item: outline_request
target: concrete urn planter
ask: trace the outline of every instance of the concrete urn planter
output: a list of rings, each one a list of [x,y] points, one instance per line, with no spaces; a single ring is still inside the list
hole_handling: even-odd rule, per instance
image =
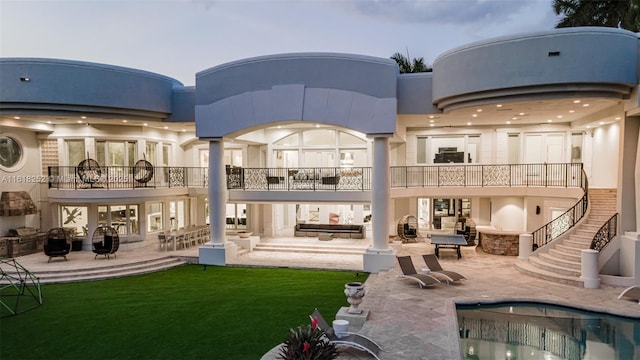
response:
[[[362,310],[358,309],[358,307],[366,293],[364,285],[360,282],[352,282],[345,284],[344,292],[347,297],[347,302],[351,305],[347,311],[347,312],[351,314],[361,314]]]

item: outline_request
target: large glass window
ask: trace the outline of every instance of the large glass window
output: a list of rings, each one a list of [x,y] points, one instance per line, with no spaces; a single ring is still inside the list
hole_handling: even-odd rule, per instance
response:
[[[138,205],[134,204],[127,205],[102,205],[98,206],[98,226],[112,226],[120,235],[139,234],[139,220]]]
[[[518,164],[520,160],[520,139],[519,134],[508,134],[508,142],[507,146],[508,156],[508,164]]]
[[[145,150],[146,158],[151,164],[156,165],[157,161],[156,155],[156,151],[157,143],[153,142],[147,142],[146,145]]]
[[[318,129],[314,130],[308,130],[303,132],[303,145],[308,146],[335,145],[336,143],[336,134],[334,130],[326,129]]]
[[[162,153],[163,165],[164,167],[168,167],[170,164],[170,145],[168,144],[163,144],[162,149]]]
[[[236,167],[242,167],[243,163],[242,149],[225,149],[224,154],[224,164]]]
[[[578,163],[582,162],[582,150],[583,134],[581,133],[574,133],[572,134],[571,135],[571,162],[574,163]]]
[[[329,129],[311,129],[288,135],[274,142],[272,167],[352,167],[366,167],[369,163],[369,158],[366,140],[350,133]],[[303,139],[300,145],[298,139]]]
[[[246,204],[226,204],[226,228],[230,230],[245,230],[247,227],[247,221]]]
[[[65,140],[65,146],[67,161],[68,166],[76,166],[82,161],[86,158],[87,154],[85,152],[85,140]]]
[[[185,200],[179,200],[177,201],[170,201],[169,204],[170,230],[173,230],[185,228],[186,221],[185,216]]]
[[[163,221],[163,205],[160,201],[155,203],[149,203],[147,206],[147,230],[150,232],[164,230]]]
[[[471,163],[476,163],[480,162],[481,145],[481,139],[479,135],[447,137],[441,136],[418,136],[416,140],[416,164],[422,164]]]
[[[96,141],[96,159],[101,165],[110,166],[134,166],[137,156],[136,151],[136,142],[132,141]]]

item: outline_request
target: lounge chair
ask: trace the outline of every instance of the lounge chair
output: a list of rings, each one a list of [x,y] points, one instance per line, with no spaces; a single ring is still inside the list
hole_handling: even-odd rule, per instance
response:
[[[636,301],[640,304],[640,285],[636,285],[625,289],[618,297],[618,299],[627,298]]]
[[[397,260],[400,267],[401,272],[400,277],[408,278],[417,281],[421,288],[441,283],[438,279],[430,275],[417,273],[417,272],[410,256],[397,256]]]
[[[311,320],[316,320],[318,328],[324,332],[330,342],[337,346],[342,345],[366,352],[370,354],[376,359],[380,360],[378,354],[383,351],[380,345],[379,345],[371,339],[360,334],[348,332],[336,334],[332,326],[327,323],[317,308],[315,311],[310,316]]]
[[[424,254],[423,257],[425,263],[432,273],[437,277],[441,277],[445,279],[447,283],[452,282],[459,281],[467,278],[461,274],[454,271],[444,270],[440,264],[438,258],[433,254]]]

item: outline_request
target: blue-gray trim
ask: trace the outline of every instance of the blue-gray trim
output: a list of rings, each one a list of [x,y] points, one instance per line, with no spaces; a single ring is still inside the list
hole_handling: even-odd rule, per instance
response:
[[[601,27],[583,27],[579,28],[558,29],[548,32],[504,37],[457,48],[438,57],[433,63],[433,98],[439,109],[447,110],[475,104],[509,100],[524,100],[539,97],[581,96],[581,92],[593,96],[622,98],[629,95],[632,87],[638,85],[638,36],[628,31]]]
[[[94,113],[103,115],[159,118],[164,119],[172,112],[172,89],[184,87],[179,81],[168,77],[144,71],[114,66],[67,60],[28,58],[2,58],[0,63],[0,108],[3,112],[16,111],[23,111],[27,113],[65,113],[82,112],[88,114]],[[27,77],[30,81],[20,81]]]
[[[275,86],[296,84],[312,88],[318,88],[342,90],[359,93],[377,98],[396,98],[396,79],[398,72],[397,64],[393,60],[359,55],[328,53],[298,53],[296,54],[284,54],[258,57],[237,61],[207,69],[196,74],[196,105],[205,105],[246,92],[268,90]]]
[[[398,79],[398,110],[398,114],[417,114],[438,113],[439,111],[433,104],[433,76],[431,72],[426,73],[421,73],[399,74]]]

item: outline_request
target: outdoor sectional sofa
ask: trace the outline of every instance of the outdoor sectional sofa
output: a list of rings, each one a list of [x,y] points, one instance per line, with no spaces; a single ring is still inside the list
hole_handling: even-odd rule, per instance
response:
[[[365,236],[365,229],[363,225],[335,224],[318,224],[303,223],[295,225],[294,234],[297,237],[317,237],[321,234],[332,234],[333,237],[338,238],[342,238],[363,239]]]

